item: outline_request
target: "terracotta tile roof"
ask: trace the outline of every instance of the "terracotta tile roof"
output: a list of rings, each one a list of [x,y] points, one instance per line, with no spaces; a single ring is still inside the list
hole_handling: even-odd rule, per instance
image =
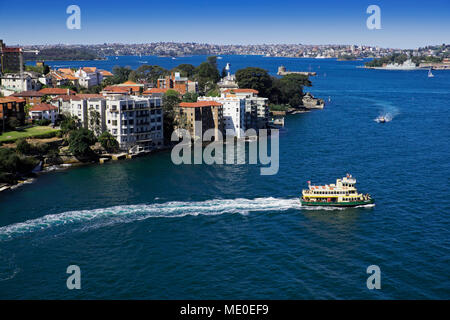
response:
[[[44,94],[38,91],[30,90],[28,91],[24,91],[17,93],[15,93],[11,96],[18,97],[42,97]]]
[[[110,72],[106,70],[102,70],[100,71],[101,73],[104,77],[107,76],[112,76],[114,75]]]
[[[103,95],[99,94],[77,94],[73,96],[67,96],[71,99],[74,100],[78,100],[93,99],[106,98]]]
[[[75,72],[72,69],[68,68],[60,68],[56,71],[58,71],[65,74],[66,75],[71,75]]]
[[[7,97],[0,97],[0,103],[4,103],[19,102],[25,102],[25,100],[21,98],[9,96]]]
[[[248,93],[246,92],[251,93],[258,94],[259,92],[258,90],[252,89],[248,89],[242,88],[244,89],[228,89],[223,92],[228,93]]]
[[[170,89],[166,88],[150,88],[152,89],[148,89],[143,92],[143,94],[147,94],[160,93],[164,93],[168,91]]]
[[[123,83],[121,84],[123,85],[138,85],[138,84],[132,81],[127,81]]]
[[[62,88],[45,88],[38,91],[44,94],[53,95],[64,95],[68,93],[68,92],[71,94],[76,94],[76,92],[75,91]]]
[[[178,105],[181,107],[200,107],[217,106],[222,106],[222,104],[218,102],[214,101],[199,101],[195,102],[182,102]]]
[[[78,80],[79,78],[75,76],[67,74],[68,75],[66,75],[63,77],[69,80]]]
[[[97,68],[95,67],[83,67],[82,70],[89,73],[93,73],[96,72]]]
[[[43,103],[35,105],[29,110],[32,111],[43,111],[58,110],[58,107],[49,104]]]
[[[103,91],[109,93],[130,93],[130,89],[127,87],[109,86],[108,86],[104,88]]]

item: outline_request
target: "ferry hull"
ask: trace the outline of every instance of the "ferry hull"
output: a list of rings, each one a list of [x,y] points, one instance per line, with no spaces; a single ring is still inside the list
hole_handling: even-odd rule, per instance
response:
[[[343,202],[315,202],[305,201],[300,199],[302,206],[319,207],[354,207],[364,205],[372,204],[374,203],[374,199],[365,200],[361,201]]]

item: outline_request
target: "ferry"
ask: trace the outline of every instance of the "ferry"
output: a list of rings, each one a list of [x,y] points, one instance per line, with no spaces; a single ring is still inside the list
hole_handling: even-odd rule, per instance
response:
[[[356,179],[349,174],[341,179],[337,179],[335,184],[320,186],[311,185],[310,180],[308,183],[309,188],[302,191],[302,197],[300,199],[302,206],[313,206],[322,207],[326,206],[331,207],[352,207],[364,205],[373,204],[374,201],[369,194],[360,194],[355,187]]]

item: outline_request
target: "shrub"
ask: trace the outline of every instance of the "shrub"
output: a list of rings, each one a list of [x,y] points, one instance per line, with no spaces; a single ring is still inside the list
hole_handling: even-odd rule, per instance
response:
[[[25,138],[20,138],[22,139],[18,139],[16,143],[16,150],[20,153],[26,155],[28,155],[32,153],[32,146],[27,142]]]
[[[37,120],[36,123],[37,124],[41,126],[48,126],[51,122],[50,120],[46,119],[39,119],[41,120]]]
[[[119,149],[119,145],[118,141],[108,132],[106,131],[100,135],[98,139],[104,149],[105,149],[109,152],[117,152]]]
[[[92,131],[82,128],[84,129],[75,130],[70,132],[69,141],[69,150],[76,156],[88,156],[92,154],[92,149],[91,151],[90,146],[94,144],[96,140],[95,136]]]

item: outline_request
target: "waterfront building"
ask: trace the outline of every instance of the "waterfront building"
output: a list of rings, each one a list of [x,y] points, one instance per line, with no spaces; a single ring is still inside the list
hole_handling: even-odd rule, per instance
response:
[[[214,101],[220,103],[223,107],[223,127],[225,135],[229,135],[234,136],[238,138],[242,138],[244,133],[246,129],[245,122],[245,109],[246,103],[245,99],[235,96],[227,95],[223,94],[219,97],[199,97],[197,101]]]
[[[35,104],[30,110],[29,113],[29,117],[33,120],[40,120],[44,119],[49,120],[54,124],[58,116],[58,107],[45,103]]]
[[[178,127],[188,130],[192,138],[196,139],[203,135],[207,129],[215,129],[214,140],[218,140],[222,137],[224,132],[223,117],[223,107],[221,103],[214,101],[198,101],[196,102],[181,102],[176,116],[176,120],[181,125]],[[201,122],[201,130],[197,125]]]
[[[218,83],[219,90],[222,92],[225,90],[232,89],[236,89],[238,88],[238,84],[237,84],[235,75],[232,75],[230,72],[230,63],[227,63],[225,69],[227,73],[227,76],[221,79]]]
[[[163,119],[162,102],[160,98],[131,97],[132,96],[111,96],[106,99],[106,125],[107,129],[116,139],[119,143],[120,149],[126,151],[134,150],[136,148],[141,148],[141,150],[150,150],[154,148],[158,148],[163,146]]]
[[[106,130],[106,122],[105,109],[106,105],[105,98],[99,94],[77,94],[77,95],[61,97],[61,104],[63,107],[63,113],[75,117],[79,120],[82,127],[91,130],[98,135]],[[68,100],[69,103],[64,103],[64,99]]]
[[[245,99],[245,106],[244,127],[247,129],[255,129],[255,130],[267,128],[269,119],[269,115],[268,98],[258,97],[258,91],[253,89],[247,89],[243,88],[241,89],[230,89],[224,90],[222,95],[229,96],[235,96],[241,99]]]

